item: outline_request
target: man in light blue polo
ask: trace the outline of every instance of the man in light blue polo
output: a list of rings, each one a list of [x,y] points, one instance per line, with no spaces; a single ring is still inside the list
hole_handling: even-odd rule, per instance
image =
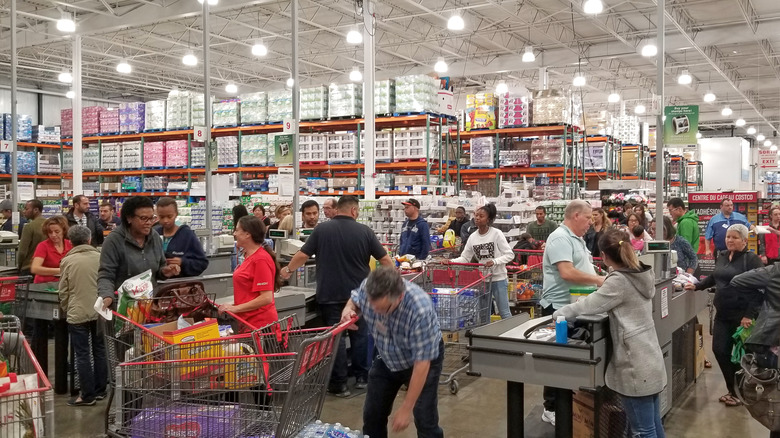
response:
[[[589,204],[581,200],[573,200],[567,206],[564,213],[564,221],[557,229],[550,234],[546,242],[543,259],[543,280],[544,287],[541,300],[542,312],[543,316],[552,315],[557,310],[570,303],[570,288],[578,286],[589,285],[602,286],[605,277],[596,275],[592,262],[592,257],[582,237],[588,230],[591,224],[592,210]],[[555,389],[550,387],[544,387],[544,409],[542,420],[555,426]]]
[[[713,246],[715,252],[726,250],[726,246],[725,239],[727,230],[731,225],[740,224],[752,229],[753,227],[750,223],[745,215],[734,211],[734,205],[732,200],[728,198],[723,198],[720,204],[720,208],[721,212],[712,217],[707,225],[705,233],[705,254],[709,256],[713,255]]]

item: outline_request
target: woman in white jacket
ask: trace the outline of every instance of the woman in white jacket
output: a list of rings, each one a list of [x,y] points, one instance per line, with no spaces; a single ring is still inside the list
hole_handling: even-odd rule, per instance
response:
[[[474,257],[481,263],[491,268],[491,291],[502,319],[510,317],[511,313],[509,309],[508,292],[508,280],[506,264],[514,259],[514,254],[505,237],[501,231],[491,226],[497,215],[496,207],[492,204],[487,204],[476,211],[474,220],[478,230],[471,234],[463,249],[461,256],[450,261],[454,263],[468,263]]]

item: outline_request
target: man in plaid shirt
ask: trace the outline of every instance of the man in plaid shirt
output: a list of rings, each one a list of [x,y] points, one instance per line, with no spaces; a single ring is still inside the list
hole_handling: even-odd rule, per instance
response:
[[[442,368],[444,348],[440,326],[430,297],[418,286],[403,279],[395,268],[381,267],[374,270],[358,289],[352,291],[351,297],[342,314],[342,321],[348,321],[354,316],[361,314],[374,338],[379,357],[373,362],[369,375],[366,400],[363,415],[363,433],[374,438],[386,438],[388,433],[388,420],[397,394],[402,385],[409,385],[405,398],[392,420],[392,430],[397,433],[407,428],[413,415],[418,437],[433,438],[443,437],[443,432],[439,425],[437,388]]]

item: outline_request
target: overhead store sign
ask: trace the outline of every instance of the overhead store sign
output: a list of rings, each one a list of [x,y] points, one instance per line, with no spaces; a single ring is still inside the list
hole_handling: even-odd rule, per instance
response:
[[[762,168],[774,168],[778,167],[778,156],[777,151],[773,151],[769,149],[758,149],[759,167]]]
[[[288,165],[293,165],[294,149],[295,148],[294,141],[294,135],[290,134],[282,134],[274,136],[275,162],[277,166]],[[323,158],[327,160],[327,157]]]
[[[693,145],[697,144],[696,134],[698,133],[699,109],[699,105],[688,105],[686,106],[666,106],[664,112],[665,119],[664,126],[664,144],[669,145],[676,145],[680,146]]]

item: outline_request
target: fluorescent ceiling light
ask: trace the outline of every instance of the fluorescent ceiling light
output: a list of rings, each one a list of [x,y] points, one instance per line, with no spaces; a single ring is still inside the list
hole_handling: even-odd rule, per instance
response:
[[[634,108],[634,112],[637,114],[643,114],[646,112],[646,108],[643,104],[639,104]]]
[[[63,15],[61,19],[57,20],[56,27],[60,32],[71,33],[75,32],[76,26],[74,21],[67,15]]]
[[[71,90],[70,90],[64,95],[69,99],[73,99],[75,96],[75,92]]]
[[[293,87],[295,82],[293,78],[291,77],[287,79],[286,84],[288,88],[292,88]]]
[[[716,96],[712,91],[708,91],[703,97],[704,102],[710,103],[715,101],[716,100]]]
[[[132,72],[132,66],[124,59],[123,59],[117,64],[116,68],[116,72],[124,74],[128,74]]]
[[[439,58],[439,59],[434,66],[434,68],[435,72],[440,73],[446,73],[448,70],[448,64],[441,58]]]
[[[228,83],[225,88],[225,91],[228,93],[232,95],[237,93],[238,92],[238,88],[236,84],[232,83]]]
[[[776,145],[771,145],[770,148],[771,151],[777,151],[777,149],[778,149]]]
[[[740,118],[735,121],[735,125],[738,127],[741,127],[745,125],[746,123],[746,121],[742,118]]]
[[[447,26],[449,30],[458,31],[465,29],[465,23],[463,18],[457,13],[449,18]]]
[[[699,139],[703,138],[702,137],[702,134],[699,132],[696,133],[696,138]]]
[[[756,140],[759,142],[761,142],[765,140],[765,136],[762,134],[760,133],[756,136]]]
[[[362,43],[363,39],[362,33],[355,29],[353,29],[348,32],[346,39],[347,43],[355,45],[360,44]]]
[[[169,97],[176,96],[180,95],[178,94],[180,93],[178,88],[177,87],[173,87],[169,93]]]
[[[496,93],[500,95],[506,94],[508,91],[508,87],[505,81],[501,81],[497,84],[496,89]]]
[[[574,76],[572,83],[573,86],[580,87],[586,85],[586,79],[584,75],[585,74],[579,73]]]
[[[642,48],[641,51],[641,55],[644,57],[652,57],[657,55],[658,51],[657,46],[652,41],[648,41]]]
[[[183,64],[189,66],[196,66],[198,63],[198,58],[192,53],[188,53],[183,56],[182,61]]]
[[[350,72],[349,77],[349,79],[354,82],[358,82],[362,81],[363,77],[363,76],[360,70],[356,67]]]
[[[255,43],[252,47],[251,51],[254,56],[263,57],[261,56],[266,56],[268,53],[268,48],[261,42]]]
[[[608,97],[608,102],[611,103],[616,103],[620,101],[621,100],[621,96],[615,91],[613,91]]]
[[[756,134],[757,131],[755,127],[751,126],[746,131],[748,135],[752,135]]]
[[[603,10],[603,4],[601,0],[586,0],[583,5],[583,9],[586,14],[600,14]]]
[[[63,71],[58,75],[58,79],[60,82],[67,83],[72,83],[73,81],[73,77],[71,73],[67,71]]]
[[[528,63],[533,62],[535,61],[535,57],[532,46],[526,46],[525,51],[522,57],[522,62]]]
[[[679,75],[678,80],[678,84],[683,85],[688,85],[692,83],[692,78],[688,70],[683,70],[681,74]]]
[[[218,0],[208,0],[208,5],[213,6],[217,5],[218,4]],[[203,0],[198,0],[198,3],[203,4]]]
[[[725,106],[722,110],[721,112],[722,116],[727,117],[731,115],[732,115],[733,111],[729,106]]]

